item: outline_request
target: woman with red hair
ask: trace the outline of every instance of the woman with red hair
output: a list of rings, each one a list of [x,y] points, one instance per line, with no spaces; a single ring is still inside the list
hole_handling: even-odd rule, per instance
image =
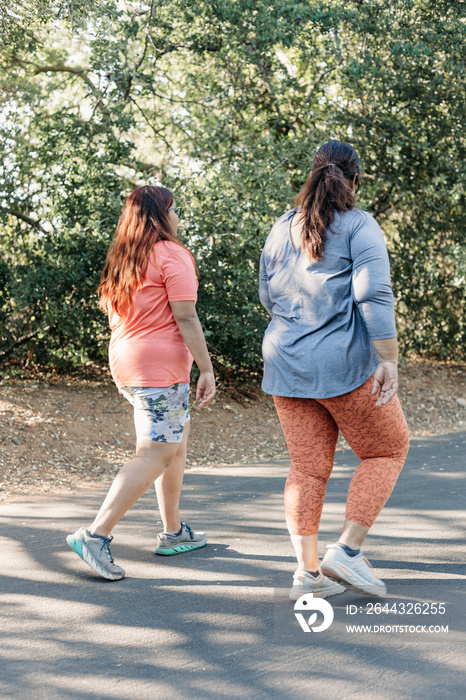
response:
[[[215,382],[212,365],[195,307],[198,287],[194,258],[176,237],[181,207],[176,207],[173,195],[163,187],[144,186],[136,189],[128,198],[109,249],[99,288],[101,309],[108,313],[112,332],[109,351],[110,368],[118,390],[133,404],[137,441],[135,457],[124,465],[116,477],[92,525],[66,537],[70,547],[102,577],[112,580],[122,579],[126,572],[114,563],[110,550],[111,531],[130,507],[155,483],[164,530],[158,537],[156,553],[170,555],[202,547],[208,542],[205,533],[196,533],[179,518],[179,502],[185,466],[189,424],[189,380],[193,358],[199,369],[196,398],[204,408],[215,396]]]

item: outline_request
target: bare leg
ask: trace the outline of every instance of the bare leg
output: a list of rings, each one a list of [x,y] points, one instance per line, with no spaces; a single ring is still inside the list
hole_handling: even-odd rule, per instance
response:
[[[142,440],[137,444],[136,456],[124,465],[115,478],[105,499],[93,523],[89,529],[91,533],[107,537],[113,528],[132,505],[139,499],[170,464],[179,446],[179,443],[166,443],[147,440]]]
[[[296,554],[298,562],[298,568],[308,571],[318,571],[320,565],[317,546],[318,539],[318,535],[316,534],[306,536],[289,534]]]
[[[345,520],[342,533],[339,539],[339,542],[348,546],[353,549],[358,549],[362,544],[370,529],[349,520]]]
[[[170,464],[167,468],[157,479],[155,483],[158,504],[161,516],[163,522],[164,532],[169,532],[176,533],[180,528],[180,524],[179,505],[186,462],[187,443],[189,434],[190,422],[187,422],[184,428],[182,442],[177,444],[177,450]]]
[[[304,536],[291,534],[290,536],[294,548],[298,562],[298,567],[307,571],[317,571],[320,565],[317,546],[318,538],[318,534],[314,535]],[[345,519],[342,533],[339,539],[339,542],[348,546],[353,549],[359,549],[370,529]]]

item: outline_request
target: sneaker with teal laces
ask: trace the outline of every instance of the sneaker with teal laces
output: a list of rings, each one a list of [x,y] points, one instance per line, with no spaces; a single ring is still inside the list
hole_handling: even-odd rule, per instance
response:
[[[195,549],[203,547],[207,544],[207,534],[194,532],[188,524],[182,522],[179,532],[175,533],[168,533],[164,532],[157,535],[158,544],[155,553],[162,555],[175,555]]]
[[[110,544],[114,537],[105,537],[97,535],[92,535],[84,528],[80,528],[72,535],[66,536],[66,541],[71,548],[97,573],[104,578],[111,580],[117,580],[122,579],[125,575],[125,570],[115,564],[110,551]]]

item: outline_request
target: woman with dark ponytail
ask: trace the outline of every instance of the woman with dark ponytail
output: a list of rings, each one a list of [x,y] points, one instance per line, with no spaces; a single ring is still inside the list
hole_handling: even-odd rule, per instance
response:
[[[264,373],[262,389],[273,396],[291,457],[291,468],[285,485],[285,511],[287,524],[298,561],[290,596],[293,601],[309,591],[320,597],[335,595],[348,588],[359,593],[380,596],[386,593],[385,583],[373,575],[361,546],[370,528],[391,494],[404,463],[409,447],[408,428],[398,399],[397,348],[396,332],[388,255],[381,230],[370,213],[355,208],[355,196],[359,188],[360,172],[358,155],[349,144],[333,140],[320,147],[315,156],[313,168],[301,191],[295,196],[293,208],[278,219],[268,237],[261,257],[260,298],[271,317],[263,342]],[[348,493],[344,525],[339,541],[329,546],[321,564],[318,557],[317,538],[327,481],[331,473],[339,429],[361,462],[352,478]]]

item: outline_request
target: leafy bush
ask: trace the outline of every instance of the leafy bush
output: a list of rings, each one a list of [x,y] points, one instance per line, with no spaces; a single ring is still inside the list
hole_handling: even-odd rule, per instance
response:
[[[465,357],[465,138],[462,126],[465,97],[464,28],[456,2],[413,0],[310,2],[227,0],[191,3],[180,0],[163,1],[138,12],[131,2],[73,0],[66,3],[40,0],[34,17],[23,3],[14,3],[14,17],[0,16],[1,62],[0,141],[0,357],[28,357],[63,368],[107,357],[108,323],[97,307],[96,286],[124,197],[139,183],[164,184],[173,190],[186,212],[181,233],[197,257],[201,275],[198,309],[210,347],[224,367],[260,368],[260,345],[267,318],[258,301],[257,282],[260,250],[274,220],[287,208],[310,169],[315,148],[330,138],[349,140],[360,154],[364,170],[361,206],[374,213],[385,232],[390,253],[402,352],[457,359]],[[21,41],[22,26],[28,26],[27,40]]]

